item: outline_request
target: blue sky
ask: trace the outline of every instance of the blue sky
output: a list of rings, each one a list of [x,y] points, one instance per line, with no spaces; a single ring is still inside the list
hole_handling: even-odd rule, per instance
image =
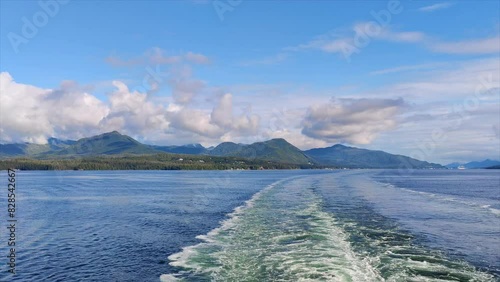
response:
[[[281,136],[302,149],[339,143],[409,155],[432,161],[446,162],[483,158],[500,158],[499,59],[500,5],[498,1],[465,2],[457,1],[243,1],[211,0],[176,1],[54,1],[1,1],[1,37],[0,70],[2,74],[2,114],[12,108],[27,112],[21,120],[2,115],[2,142],[28,141],[42,143],[49,136],[73,139],[110,130],[118,130],[148,143],[164,144],[201,143],[209,146],[223,141],[252,142]],[[26,21],[36,29],[27,33]],[[151,79],[151,69],[162,75]]]

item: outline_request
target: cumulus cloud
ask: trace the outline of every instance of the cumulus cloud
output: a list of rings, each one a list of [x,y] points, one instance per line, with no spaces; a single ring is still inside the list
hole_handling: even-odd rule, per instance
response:
[[[4,71],[0,75],[0,82],[1,102],[0,106],[1,118],[1,140],[9,142],[23,142],[46,143],[48,136],[73,136],[95,131],[100,120],[109,113],[109,108],[101,101],[91,94],[87,93],[75,83],[65,82],[57,89],[44,89],[15,82],[11,75]]]
[[[302,133],[313,138],[330,142],[345,142],[355,144],[370,144],[380,132],[386,131],[392,129],[396,126],[396,118],[401,109],[405,106],[405,102],[401,99],[343,99],[333,100],[327,104],[313,106],[309,108],[303,122],[303,126]]]
[[[205,111],[198,109],[184,108],[177,111],[170,113],[169,117],[170,117],[172,127],[183,131],[187,131],[206,137],[213,138],[217,138],[223,135],[224,133],[223,129],[214,124],[211,123],[210,114]]]
[[[161,103],[153,102],[147,94],[136,91],[131,91],[126,84],[120,81],[112,81],[115,90],[108,94],[108,101],[101,100],[73,82],[67,81],[62,83],[58,89],[44,89],[15,82],[10,73],[2,72],[0,76],[1,94],[0,113],[1,112],[0,142],[23,142],[46,143],[48,138],[52,136],[67,139],[76,139],[108,131],[116,130],[133,136],[162,135],[171,137],[177,135],[191,136],[194,142],[200,140],[219,140],[233,136],[245,136],[257,134],[259,127],[259,118],[248,109],[240,114],[235,114],[232,94],[219,95],[211,108],[197,109],[193,103]],[[175,87],[190,85],[185,82],[174,84]]]
[[[113,81],[113,85],[117,88],[109,97],[110,109],[109,113],[100,121],[99,126],[107,131],[114,130],[122,130],[126,133],[139,134],[143,134],[156,131],[161,131],[165,130],[169,127],[169,123],[166,118],[165,109],[162,105],[157,105],[147,99],[147,94],[135,91],[131,92],[123,82],[117,81]]]
[[[187,130],[206,137],[215,138],[227,138],[228,135],[232,136],[251,135],[257,133],[260,119],[257,115],[253,115],[250,110],[239,115],[235,115],[233,109],[233,95],[228,93],[219,97],[217,104],[210,113],[202,110],[185,107],[180,107],[173,110],[169,115],[172,122],[171,125],[178,129]]]
[[[169,124],[165,116],[165,110],[163,106],[155,104],[147,100],[147,95],[136,91],[131,92],[125,84],[119,81],[114,81],[113,85],[117,88],[110,94],[108,103],[101,100],[73,82],[67,81],[62,83],[58,89],[43,89],[33,86],[16,83],[10,75],[4,72],[1,76],[1,82],[2,142],[23,142],[46,143],[48,137],[55,136],[61,138],[79,138],[105,131],[118,130],[126,133],[137,134],[143,134],[153,131],[165,130]],[[14,110],[16,114],[7,114]]]
[[[258,116],[251,114],[251,109],[246,109],[248,111],[238,116],[234,116],[233,105],[233,95],[228,93],[221,96],[217,106],[213,110],[211,114],[212,123],[213,123],[224,129],[229,129],[239,133],[250,133],[248,134],[256,133],[259,124],[259,120]]]

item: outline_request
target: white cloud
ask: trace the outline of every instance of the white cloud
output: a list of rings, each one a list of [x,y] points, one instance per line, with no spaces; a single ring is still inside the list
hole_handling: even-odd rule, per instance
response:
[[[444,2],[442,3],[438,3],[431,5],[425,6],[418,9],[418,11],[425,12],[432,12],[434,11],[448,8],[452,6],[452,3],[448,2]]]
[[[59,89],[44,89],[15,82],[11,75],[3,71],[0,75],[0,84],[1,102],[0,107],[1,117],[2,141],[11,142],[23,142],[46,143],[48,137],[55,136],[76,136],[96,132],[100,120],[109,113],[109,108],[101,101],[94,96],[86,92],[74,83],[64,82]]]
[[[250,110],[239,115],[235,115],[233,109],[233,95],[228,93],[219,97],[218,101],[214,108],[209,112],[203,110],[186,107],[180,107],[171,112],[169,116],[172,121],[172,126],[178,129],[185,130],[207,137],[221,139],[230,135],[234,137],[254,135],[258,133],[260,118],[256,115],[252,114]]]
[[[334,100],[327,104],[313,106],[309,108],[303,123],[302,133],[312,138],[332,142],[346,142],[356,144],[368,144],[372,142],[377,135],[381,132],[393,129],[396,125],[396,116],[401,111],[404,106],[404,101],[400,99],[339,99]]]
[[[451,42],[433,42],[428,44],[430,49],[435,52],[441,53],[456,54],[500,54],[500,36],[494,36],[496,37],[483,38]]]
[[[325,34],[318,37],[306,43],[297,46],[284,48],[287,51],[300,51],[314,49],[323,51],[329,53],[342,53],[347,49],[354,45],[354,38],[346,35],[335,32],[336,33]]]
[[[444,64],[434,63],[429,63],[427,64],[409,65],[383,69],[375,71],[370,72],[370,75],[379,75],[395,73],[403,72],[408,71],[422,70],[429,69],[433,69],[437,67],[441,66]]]
[[[423,41],[426,37],[424,33],[416,31],[395,31],[387,26],[383,27],[376,23],[372,21],[373,22],[362,22],[354,25],[352,29],[355,33],[354,37],[368,36],[369,37],[375,39],[391,41],[400,42],[412,43],[419,42]]]
[[[120,57],[116,55],[112,55],[105,58],[105,62],[115,67],[129,67],[148,64],[155,65],[170,65],[182,63],[206,64],[210,64],[210,59],[205,55],[199,53],[195,53],[190,51],[188,52],[175,55],[167,55],[166,51],[158,47],[154,47],[149,49],[140,56],[133,58],[125,59]]]
[[[189,52],[184,55],[184,56],[187,61],[192,63],[201,64],[208,64],[210,63],[210,59],[206,56],[205,55],[191,52]]]
[[[473,96],[479,89],[483,92],[487,92],[498,88],[500,84],[500,58],[496,57],[468,61],[444,64],[441,68],[432,69],[421,73],[411,80],[394,84],[387,88],[378,90],[390,95],[403,95],[407,98],[411,98],[419,101],[443,101],[448,102]]]
[[[181,62],[182,58],[181,56],[169,56],[165,55],[165,51],[157,47],[154,47],[147,51],[145,55],[149,63],[156,65],[168,64],[172,64]]]
[[[205,86],[204,82],[193,77],[192,69],[188,66],[184,66],[176,67],[171,69],[171,77],[168,81],[169,86],[170,85],[174,102],[180,104],[186,104],[191,103],[194,97],[199,93],[200,93]]]
[[[233,121],[232,115],[233,117],[232,102],[232,94],[226,94],[221,96],[218,104],[213,110],[211,114],[211,122],[216,125],[222,128],[231,128]]]
[[[387,26],[382,26],[373,21],[369,22],[362,22],[355,24],[350,29],[344,29],[322,35],[304,44],[292,47],[285,48],[286,51],[291,51],[295,52],[307,50],[319,50],[328,53],[335,53],[344,55],[347,59],[353,53],[357,53],[372,41],[376,40],[403,43],[411,43],[418,44],[428,49],[433,52],[461,55],[490,54],[500,54],[500,36],[497,35],[484,38],[480,38],[456,41],[445,41],[433,38],[425,33],[418,31],[397,31]]]
[[[396,32],[388,30],[384,30],[377,36],[375,38],[391,41],[409,43],[415,43],[422,42],[426,37],[424,33],[420,32],[410,31],[412,32]]]
[[[339,30],[326,34],[320,36],[306,43],[293,47],[288,47],[284,49],[288,51],[319,50],[325,52],[343,54],[344,56],[349,55],[354,52],[359,52],[359,49],[364,47],[373,40],[379,40],[408,43],[415,43],[424,41],[427,37],[424,33],[416,31],[408,31],[402,32],[393,30],[387,26],[383,26],[373,21],[369,22],[363,22],[357,23],[348,29]]]
[[[224,129],[232,129],[236,133],[240,133],[253,134],[257,133],[257,131],[259,124],[259,117],[251,114],[251,109],[246,109],[248,111],[238,116],[234,116],[233,105],[233,95],[228,93],[221,96],[218,104],[213,110],[211,114],[212,123],[213,123]]]
[[[217,139],[224,134],[224,130],[216,125],[211,123],[210,114],[203,110],[195,109],[185,108],[170,114],[169,117],[170,118],[172,127],[173,127],[182,131],[187,131],[206,137],[213,139]]]
[[[63,82],[58,90],[44,89],[15,82],[8,72],[0,72],[1,97],[0,110],[1,116],[0,141],[5,143],[18,142],[46,143],[47,139],[52,136],[65,139],[76,139],[89,136],[108,131],[116,130],[134,136],[167,136],[171,138],[176,135],[191,136],[191,142],[220,140],[223,138],[254,135],[258,134],[260,118],[248,109],[240,114],[234,114],[233,97],[230,93],[219,97],[212,109],[206,109],[195,108],[193,103],[156,103],[145,93],[130,90],[126,84],[120,81],[113,81],[114,90],[108,95],[108,101],[104,102],[72,82]],[[7,114],[14,109],[16,114]]]
[[[372,149],[380,149],[396,153],[409,155],[415,152],[417,158],[444,163],[455,161],[466,161],[497,157],[500,153],[500,139],[495,136],[494,128],[498,124],[500,116],[500,60],[497,56],[485,59],[478,59],[469,61],[449,62],[430,69],[422,69],[414,73],[411,80],[402,82],[361,94],[365,97],[389,97],[401,94],[411,106],[402,113],[399,125],[389,133],[383,132],[368,147]],[[441,132],[442,138],[433,137],[434,132]]]
[[[117,89],[109,96],[110,108],[109,114],[105,116],[98,125],[106,131],[117,130],[132,134],[143,134],[166,130],[169,126],[169,122],[166,118],[165,109],[162,105],[157,105],[152,102],[147,100],[147,94],[136,92],[138,91],[131,92],[123,82],[118,81],[114,81],[113,84]]]

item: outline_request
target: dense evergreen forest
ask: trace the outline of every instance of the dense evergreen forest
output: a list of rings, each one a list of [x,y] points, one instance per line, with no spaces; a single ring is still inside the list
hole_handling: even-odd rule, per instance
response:
[[[92,157],[54,158],[43,159],[23,158],[16,158],[0,160],[0,170],[5,170],[9,168],[13,168],[23,170],[216,170],[239,169],[253,170],[264,169],[299,169],[322,168],[314,165],[308,165],[290,164],[259,160],[252,160],[228,157],[199,156],[170,154],[166,154],[144,155],[93,156]]]

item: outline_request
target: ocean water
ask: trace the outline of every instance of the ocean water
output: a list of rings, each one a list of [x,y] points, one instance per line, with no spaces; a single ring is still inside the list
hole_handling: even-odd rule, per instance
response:
[[[7,231],[0,232],[0,250],[2,254],[0,281],[500,281],[500,172],[493,170],[420,170],[405,172],[394,170],[298,170],[294,171],[112,171],[18,172],[16,182],[16,229],[17,275],[7,273]],[[0,205],[7,207],[7,188],[0,196]],[[2,186],[7,187],[7,174],[3,171]],[[7,225],[6,217],[1,216],[2,224]]]

